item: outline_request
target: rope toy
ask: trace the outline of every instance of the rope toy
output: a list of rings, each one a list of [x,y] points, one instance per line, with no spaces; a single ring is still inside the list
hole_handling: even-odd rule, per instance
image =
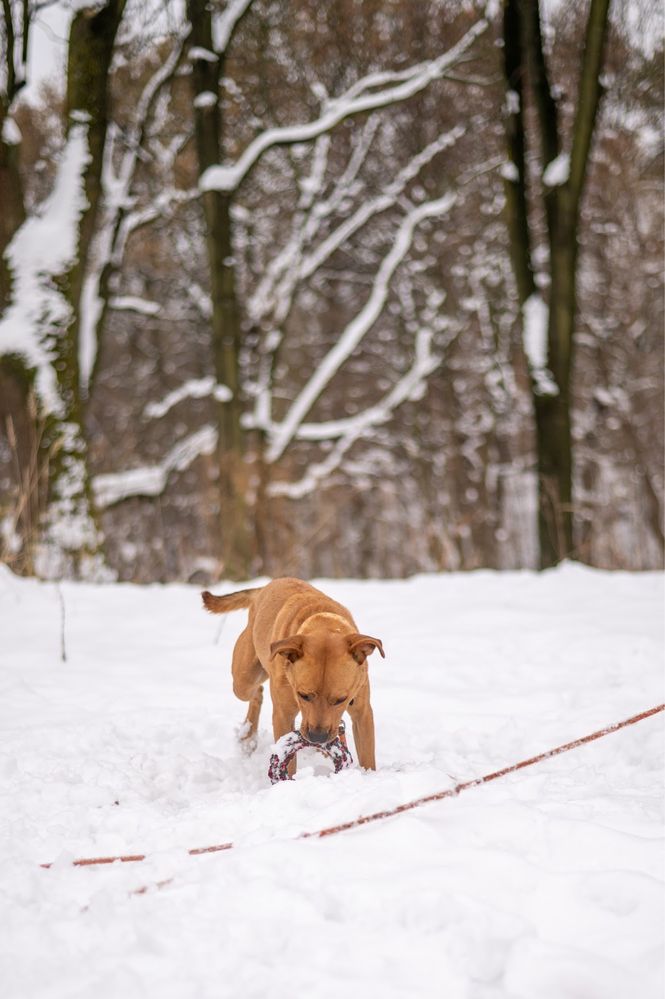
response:
[[[315,745],[307,741],[298,730],[285,734],[275,743],[274,750],[271,756],[268,771],[268,776],[272,784],[282,781],[293,779],[288,773],[288,765],[298,752],[304,748],[314,748],[332,760],[334,765],[334,772],[338,773],[343,769],[349,767],[354,761],[346,743],[345,726],[343,722],[339,726],[338,736],[326,745]]]

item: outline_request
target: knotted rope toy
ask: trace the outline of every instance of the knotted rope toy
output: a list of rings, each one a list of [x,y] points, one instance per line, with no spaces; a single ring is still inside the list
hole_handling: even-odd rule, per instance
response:
[[[272,784],[282,781],[292,779],[288,773],[288,765],[298,752],[304,748],[313,748],[322,753],[333,761],[335,773],[339,773],[342,769],[349,767],[354,761],[346,743],[345,728],[344,722],[341,722],[339,728],[337,737],[325,745],[316,745],[307,741],[299,731],[295,731],[285,734],[275,743],[274,750],[271,756],[268,771],[268,775]]]

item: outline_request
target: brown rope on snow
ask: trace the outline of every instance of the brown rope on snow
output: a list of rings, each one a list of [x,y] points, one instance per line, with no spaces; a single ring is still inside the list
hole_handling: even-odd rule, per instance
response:
[[[492,773],[458,784],[451,788],[419,798],[387,810],[360,817],[344,823],[315,832],[305,832],[296,838],[322,837],[344,831],[371,822],[396,815],[420,806],[449,797],[454,797],[463,791],[492,781],[593,741],[665,710],[665,704],[661,704],[623,721],[613,724],[595,732],[562,745],[533,757],[505,767]]]
[[[486,775],[458,784],[453,787],[415,799],[389,809],[358,817],[349,821],[315,831],[300,833],[295,839],[320,838],[332,835],[373,822],[394,816],[429,803],[456,796],[463,791],[488,783],[601,738],[661,712],[665,711],[665,702],[624,720],[605,727],[592,733]],[[73,861],[73,866],[93,866],[117,863],[134,863],[146,860],[146,854],[130,854],[124,855],[78,859]],[[214,853],[229,850],[236,846],[232,841],[221,844],[190,849],[186,852],[191,856]],[[148,886],[135,890],[136,894],[146,893]],[[39,865],[47,869],[53,867],[52,862]],[[171,879],[159,883],[158,887],[168,884]]]

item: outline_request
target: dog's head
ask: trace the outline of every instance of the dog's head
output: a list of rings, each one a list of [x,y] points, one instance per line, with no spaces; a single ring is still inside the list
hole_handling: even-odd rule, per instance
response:
[[[286,676],[293,690],[302,716],[301,731],[304,737],[313,744],[326,744],[336,737],[342,715],[367,681],[367,657],[376,649],[385,657],[381,641],[372,637],[355,633],[346,635],[325,631],[292,636],[271,644],[271,658],[283,657]]]

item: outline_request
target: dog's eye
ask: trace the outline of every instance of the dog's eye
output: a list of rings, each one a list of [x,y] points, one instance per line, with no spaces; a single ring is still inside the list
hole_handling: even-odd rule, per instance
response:
[[[334,706],[338,706],[346,701],[346,697],[341,697],[334,701],[333,704]]]
[[[308,702],[312,700],[312,695],[299,692],[298,693],[298,697],[304,701]]]

